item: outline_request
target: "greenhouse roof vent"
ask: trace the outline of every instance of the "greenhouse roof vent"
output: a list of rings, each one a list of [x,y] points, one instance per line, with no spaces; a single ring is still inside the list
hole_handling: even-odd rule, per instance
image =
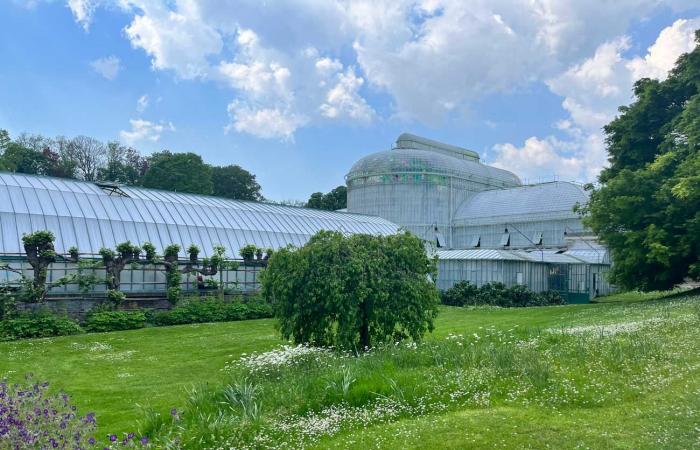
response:
[[[104,191],[108,196],[112,196],[129,197],[129,195],[121,189],[121,187],[118,183],[107,181],[99,181],[94,184]]]
[[[478,153],[468,149],[436,141],[408,133],[402,133],[397,139],[395,148],[400,149],[413,149],[433,151],[461,159],[465,159],[478,162],[479,161],[479,157]]]

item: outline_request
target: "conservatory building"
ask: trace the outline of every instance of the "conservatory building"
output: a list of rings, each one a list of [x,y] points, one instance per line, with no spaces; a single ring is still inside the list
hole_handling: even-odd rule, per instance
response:
[[[66,255],[75,246],[83,256],[96,258],[101,248],[113,249],[126,240],[138,246],[151,241],[160,252],[172,243],[180,246],[180,257],[186,261],[186,250],[192,243],[199,248],[203,257],[211,256],[215,246],[224,245],[230,258],[240,258],[239,249],[247,245],[275,249],[290,245],[301,246],[319,230],[385,235],[406,229],[423,239],[439,260],[438,288],[446,289],[462,279],[480,285],[490,282],[525,285],[536,291],[557,289],[571,301],[585,301],[613,290],[604,277],[611,264],[607,252],[583,225],[573,207],[587,201],[587,194],[578,183],[556,182],[526,185],[514,173],[482,163],[477,152],[408,134],[401,134],[392,148],[365,156],[352,166],[347,175],[347,210],[333,212],[132,187],[108,183],[100,183],[0,172],[0,262],[17,270],[0,272],[0,284],[17,282],[18,270],[32,276],[21,243],[22,234],[49,229],[55,236],[56,253]],[[122,271],[121,290],[135,295],[164,293],[165,274],[156,268],[143,264]],[[257,289],[257,275],[263,264],[252,263],[219,275],[220,282],[243,289]],[[50,268],[49,279],[56,279],[81,269],[76,263],[61,257]],[[78,285],[54,287],[50,295],[76,294]],[[189,275],[183,279],[183,289],[194,288]],[[97,293],[106,288],[97,285],[92,290]]]
[[[470,150],[405,133],[400,135],[391,149],[371,154],[355,163],[346,176],[349,212],[379,216],[415,233],[434,247],[439,260],[438,286],[443,290],[464,279],[478,285],[490,282],[501,282],[507,285],[523,284],[537,291],[555,289],[560,291],[571,301],[587,301],[594,296],[608,294],[612,289],[605,276],[611,264],[607,251],[584,226],[574,207],[587,202],[588,194],[580,185],[562,181],[529,185],[524,185],[515,173],[481,163],[478,154]]]

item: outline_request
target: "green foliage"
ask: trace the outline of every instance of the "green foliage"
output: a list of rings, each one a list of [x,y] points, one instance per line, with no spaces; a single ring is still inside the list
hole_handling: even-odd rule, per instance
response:
[[[74,321],[65,317],[60,317],[44,311],[33,313],[25,313],[13,318],[7,319],[0,322],[0,340],[12,340],[28,338],[49,337],[55,336],[72,335],[82,333],[83,329]]]
[[[347,349],[363,349],[385,342],[409,337],[418,342],[426,332],[432,330],[433,320],[437,313],[438,293],[430,277],[436,276],[436,261],[427,256],[422,241],[407,232],[390,236],[354,235],[347,237],[338,232],[321,231],[312,237],[306,245],[298,249],[287,248],[277,251],[269,260],[268,267],[260,276],[263,295],[273,304],[283,337],[299,343],[311,343],[315,345],[332,345]]]
[[[257,297],[244,302],[239,300],[235,301],[225,301],[218,298],[203,298],[195,297],[186,300],[181,304],[170,310],[165,312],[156,313],[153,320],[156,325],[174,325],[196,323],[234,321],[272,317],[272,307]]]
[[[48,265],[56,260],[56,254],[53,243],[55,238],[51,231],[40,230],[27,234],[23,235],[22,239],[27,259],[33,270],[34,274],[33,284],[28,292],[29,300],[35,302],[43,302],[45,298],[48,288],[46,284]]]
[[[258,201],[263,200],[260,184],[258,184],[254,175],[237,165],[231,165],[220,167],[216,166],[212,167],[213,195],[221,197],[241,200]]]
[[[620,108],[620,116],[605,127],[611,164],[600,176],[601,186],[592,190],[590,202],[580,210],[584,216],[584,223],[591,228],[610,249],[614,263],[610,273],[610,281],[626,289],[656,290],[670,288],[689,277],[700,281],[700,159],[700,45],[693,52],[681,56],[666,81],[643,79],[635,84],[636,101],[628,107]],[[700,43],[700,30],[695,39]]]
[[[156,262],[157,258],[156,250],[155,245],[149,242],[145,242],[142,246],[143,251],[146,253],[146,258],[147,262],[152,263]]]
[[[200,250],[198,246],[194,244],[192,244],[188,247],[187,251],[189,255],[190,262],[192,263],[196,263],[198,259],[198,256],[200,252]]]
[[[515,285],[507,288],[502,282],[488,283],[479,288],[467,281],[460,281],[449,289],[441,293],[441,302],[446,305],[457,306],[477,306],[486,305],[504,307],[516,307],[560,305],[565,303],[560,294],[555,291],[548,291],[540,293],[536,293],[521,285]]]
[[[5,146],[2,156],[2,164],[5,170],[28,174],[42,175],[47,174],[49,167],[49,162],[44,154],[25,147],[14,142],[8,142]]]
[[[5,285],[0,285],[0,320],[4,320],[13,316],[16,310],[16,304],[18,300],[17,295],[17,291],[9,286]]]
[[[149,166],[141,182],[144,187],[188,193],[210,195],[214,192],[211,172],[211,167],[203,162],[202,157],[194,153],[173,153],[169,151],[163,151],[152,154],[149,158]]]
[[[124,293],[114,289],[109,289],[106,294],[107,299],[115,308],[120,306],[125,301],[126,297]]]
[[[325,194],[319,192],[313,193],[306,204],[306,207],[310,208],[328,210],[332,211],[347,208],[347,188],[344,186],[339,186]]]
[[[254,244],[248,244],[244,246],[239,250],[239,253],[241,257],[244,261],[251,261],[254,259],[257,248]]]
[[[137,329],[142,328],[146,326],[146,316],[144,312],[140,311],[126,312],[128,311],[97,311],[88,315],[83,326],[86,331],[91,332],[104,332]]]

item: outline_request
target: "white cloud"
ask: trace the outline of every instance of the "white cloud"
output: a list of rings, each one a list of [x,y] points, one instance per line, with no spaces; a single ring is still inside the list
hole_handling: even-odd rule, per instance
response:
[[[160,124],[141,119],[130,119],[131,131],[123,130],[119,132],[121,140],[130,145],[132,145],[140,141],[148,141],[155,142],[159,140],[161,135],[164,131],[175,131],[175,128],[172,123]]]
[[[599,2],[572,0],[329,0],[279,0],[270,3],[251,0],[113,0],[133,17],[124,30],[133,47],[143,50],[150,56],[154,70],[169,70],[184,79],[198,78],[224,82],[234,90],[234,100],[252,111],[276,111],[307,119],[305,124],[328,119],[365,122],[371,109],[362,94],[373,89],[389,95],[397,117],[431,124],[450,117],[463,117],[475,100],[496,93],[509,93],[531,83],[549,80],[551,87],[569,69],[571,79],[604,79],[608,101],[628,94],[615,79],[634,69],[635,74],[664,72],[670,57],[650,48],[650,59],[623,60],[626,42],[617,39],[635,21],[643,20],[663,6],[679,11],[695,6],[693,0],[622,0]],[[589,128],[602,123],[607,116],[586,98],[566,93],[566,86],[558,86],[574,119]],[[584,67],[582,61],[596,52],[598,59]],[[612,74],[604,72],[604,61],[614,65]],[[662,44],[670,55],[677,51]],[[671,30],[668,39],[678,43]],[[680,27],[676,34],[687,36]]]
[[[592,56],[581,63],[574,65],[559,75],[546,82],[551,91],[563,97],[562,106],[568,113],[568,118],[555,125],[567,135],[567,140],[559,140],[551,136],[544,138],[531,137],[521,146],[510,144],[499,144],[494,147],[496,165],[532,177],[557,175],[564,178],[593,182],[608,160],[601,128],[615,118],[619,105],[629,104],[633,100],[632,85],[642,75],[664,80],[680,55],[693,49],[695,45],[693,38],[694,30],[700,26],[700,19],[688,20],[678,20],[661,32],[644,57],[624,58],[624,52],[629,49],[629,39],[625,37],[616,38],[600,45]]]
[[[634,80],[645,77],[652,78],[665,79],[669,71],[674,65],[680,54],[692,51],[696,44],[694,38],[694,31],[700,27],[700,18],[689,20],[681,19],[674,22],[671,26],[666,28],[662,31],[654,44],[648,50],[646,57],[637,57],[633,59],[628,63],[628,67],[632,72]]]
[[[124,31],[135,48],[141,48],[152,57],[152,65],[154,69],[175,71],[178,76],[187,79],[202,77],[208,73],[209,67],[207,59],[210,55],[218,55],[223,47],[222,37],[216,30],[205,22],[200,15],[198,3],[193,0],[180,0],[176,2],[176,10],[171,10],[164,4],[158,1],[144,0],[122,0],[123,6],[130,9],[135,8],[139,11]]]
[[[358,92],[364,81],[361,77],[356,76],[353,68],[348,68],[345,72],[337,73],[337,83],[327,93],[325,101],[320,107],[321,112],[325,117],[334,119],[342,117],[346,117],[361,122],[368,123],[374,115],[374,111],[360,95]],[[318,61],[316,66],[318,69]]]
[[[97,5],[96,0],[67,0],[67,5],[72,11],[75,21],[81,25],[85,31],[88,31],[91,24],[93,14]]]
[[[288,111],[284,111],[276,108],[260,108],[256,109],[238,102],[232,102],[228,107],[228,112],[231,117],[232,123],[226,129],[226,131],[233,129],[238,132],[244,132],[260,138],[270,139],[274,138],[288,140],[293,138],[293,135],[297,128],[304,125],[308,120],[307,118]]]
[[[91,62],[90,64],[95,71],[106,79],[111,81],[115,79],[122,68],[121,63],[118,57],[111,55],[113,56],[103,57]]]
[[[144,94],[137,100],[137,104],[136,108],[137,112],[142,113],[147,109],[150,103],[150,99],[148,95]]]

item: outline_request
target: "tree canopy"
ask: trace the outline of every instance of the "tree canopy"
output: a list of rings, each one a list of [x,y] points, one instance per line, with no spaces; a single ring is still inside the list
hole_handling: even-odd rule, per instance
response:
[[[14,172],[95,181],[108,181],[135,186],[141,186],[166,190],[213,195],[234,199],[262,201],[261,188],[254,175],[238,165],[230,165],[221,167],[208,165],[196,153],[175,153],[168,151],[157,152],[147,157],[140,154],[138,150],[115,141],[104,143],[91,137],[80,136],[70,139],[61,136],[50,138],[35,134],[22,133],[13,141],[6,130],[0,128],[0,169]]]
[[[263,200],[261,193],[261,188],[254,175],[237,165],[230,165],[221,167],[215,166],[212,169],[213,193],[216,196],[241,200],[259,201]]]
[[[332,211],[347,208],[347,188],[344,186],[338,186],[326,194],[319,192],[313,193],[306,204],[306,207],[310,208],[328,210]]]
[[[621,107],[619,116],[604,128],[609,156],[610,166],[601,173],[599,187],[593,188],[589,204],[581,211],[587,215],[583,220],[610,249],[613,262],[610,280],[622,287],[646,290],[668,289],[683,281],[687,276],[700,281],[700,48],[696,46],[695,50],[681,56],[665,81],[642,79],[633,86],[636,99],[630,106]],[[696,34],[696,41],[700,44],[700,29]]]
[[[436,260],[428,257],[421,240],[407,232],[389,236],[355,235],[347,237],[338,232],[320,231],[299,249],[288,248],[277,251],[269,259],[268,266],[261,275],[262,292],[268,301],[272,302],[283,337],[299,343],[309,343],[358,350],[369,348],[377,344],[409,337],[417,341],[428,331],[433,330],[433,319],[437,316],[438,292],[431,278],[436,276]]]

